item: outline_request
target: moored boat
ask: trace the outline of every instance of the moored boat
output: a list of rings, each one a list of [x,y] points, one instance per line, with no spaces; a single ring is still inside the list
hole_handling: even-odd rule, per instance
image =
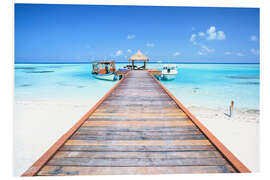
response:
[[[96,62],[92,63],[92,73],[93,77],[97,79],[113,81],[117,80],[117,75],[115,69],[115,62],[113,61],[98,61],[100,62]]]
[[[162,79],[165,80],[171,80],[175,79],[178,73],[177,68],[177,66],[176,65],[172,65],[168,64],[170,65],[165,65],[163,66],[162,75]]]

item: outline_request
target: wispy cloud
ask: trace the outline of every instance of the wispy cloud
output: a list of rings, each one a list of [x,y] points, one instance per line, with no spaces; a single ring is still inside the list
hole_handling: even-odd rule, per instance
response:
[[[199,55],[206,55],[215,51],[214,50],[213,48],[210,48],[205,45],[201,45],[201,48],[198,52]]]
[[[136,37],[134,34],[128,34],[127,37],[128,40],[133,39]]]
[[[156,45],[153,43],[149,43],[149,42],[145,44],[147,47],[154,47]]]
[[[257,41],[258,40],[257,36],[253,35],[250,37],[251,42],[252,41]]]
[[[228,51],[223,53],[226,55],[232,55],[232,52]]]
[[[131,49],[127,49],[127,52],[130,53],[133,51]]]
[[[220,40],[225,40],[226,38],[226,36],[224,32],[222,31],[218,31],[217,34],[217,39]]]
[[[182,54],[180,52],[177,52],[173,53],[173,56],[180,56]]]
[[[238,56],[246,56],[241,52],[239,52],[235,54]]]
[[[121,50],[117,50],[119,51],[116,51],[115,55],[118,56],[119,56],[123,55],[123,51]]]
[[[205,36],[205,33],[203,32],[198,32],[198,36],[202,36],[201,37]]]
[[[216,28],[215,26],[211,26],[206,32],[208,36],[207,35],[207,40],[224,40],[226,39],[226,35],[225,35],[224,31],[217,31],[216,33]]]
[[[257,49],[252,48],[251,51],[250,49],[251,54],[258,55],[259,54],[259,50]]]
[[[196,40],[195,42],[196,38],[197,35],[196,34],[192,34],[190,38],[190,41],[194,44],[196,44]]]

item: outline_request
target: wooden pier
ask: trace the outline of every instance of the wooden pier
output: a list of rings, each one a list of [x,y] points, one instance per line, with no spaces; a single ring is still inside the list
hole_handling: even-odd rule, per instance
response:
[[[120,81],[78,122],[51,147],[43,156],[32,165],[22,176],[43,176],[66,175],[103,175],[126,174],[169,174],[192,173],[230,173],[241,172],[246,173],[250,171],[212,134],[158,81],[148,71],[131,71],[127,76]]]

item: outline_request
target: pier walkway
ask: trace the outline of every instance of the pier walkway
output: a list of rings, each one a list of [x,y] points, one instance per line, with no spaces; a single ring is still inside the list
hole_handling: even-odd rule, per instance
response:
[[[21,176],[88,175],[140,174],[169,174],[192,173],[218,173],[251,172],[220,142],[165,88],[147,71],[131,71],[127,76],[119,82],[76,124],[64,135],[38,160]]]

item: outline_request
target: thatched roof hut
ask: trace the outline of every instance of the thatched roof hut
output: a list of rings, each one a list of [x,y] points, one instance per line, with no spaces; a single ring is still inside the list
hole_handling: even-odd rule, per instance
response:
[[[130,61],[134,60],[135,61],[147,61],[148,63],[149,59],[149,58],[144,55],[139,49],[138,52],[130,57],[129,60]]]
[[[144,61],[144,66],[140,67],[144,69],[146,68],[146,62],[150,61],[149,60],[149,58],[144,55],[139,49],[138,52],[130,57],[128,60],[130,61],[128,62],[132,61],[132,65],[134,70],[134,61]]]

